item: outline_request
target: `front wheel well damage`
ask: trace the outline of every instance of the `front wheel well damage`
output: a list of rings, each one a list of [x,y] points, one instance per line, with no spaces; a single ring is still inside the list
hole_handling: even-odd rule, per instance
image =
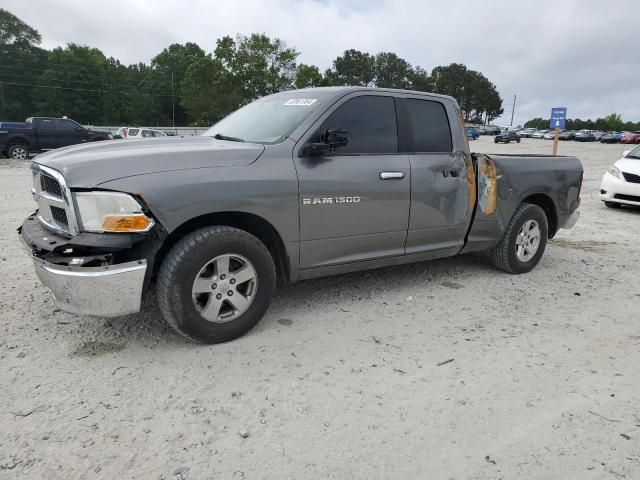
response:
[[[536,205],[543,209],[547,218],[548,224],[548,237],[553,238],[557,232],[558,228],[558,216],[556,207],[552,199],[547,194],[539,193],[526,197],[522,202]]]
[[[290,279],[289,270],[289,259],[282,239],[278,232],[268,221],[257,215],[241,212],[218,212],[199,216],[185,222],[169,234],[156,254],[153,276],[155,277],[165,256],[176,242],[187,234],[204,227],[216,225],[234,227],[252,234],[265,244],[272,256],[275,264],[278,280],[283,283],[288,283]]]

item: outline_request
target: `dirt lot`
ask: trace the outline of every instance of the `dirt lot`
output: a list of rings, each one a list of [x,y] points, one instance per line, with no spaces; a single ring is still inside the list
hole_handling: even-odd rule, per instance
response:
[[[480,257],[464,257],[304,282],[280,290],[266,318],[248,336],[224,345],[200,346],[189,343],[165,327],[151,297],[143,314],[114,319],[77,318],[56,310],[46,290],[39,285],[29,259],[20,249],[15,229],[34,206],[30,196],[29,167],[0,159],[0,383],[0,478],[271,479],[567,479],[640,479],[640,210],[607,210],[597,197],[600,176],[625,148],[619,145],[561,143],[560,153],[577,155],[586,169],[581,222],[571,231],[562,231],[550,245],[538,268],[523,277],[497,272]],[[551,152],[551,141],[525,139],[521,144],[495,145],[485,136],[471,145],[477,152]]]

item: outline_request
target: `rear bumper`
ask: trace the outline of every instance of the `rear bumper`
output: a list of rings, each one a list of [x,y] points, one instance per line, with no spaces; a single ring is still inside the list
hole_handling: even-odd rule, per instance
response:
[[[562,226],[561,224],[561,228],[566,229],[570,229],[574,227],[577,223],[579,220],[581,215],[579,210],[576,209],[566,220]]]
[[[39,240],[58,238],[53,236],[41,238],[34,236],[34,223],[30,217],[23,225],[19,235],[22,244],[32,259],[36,274],[43,285],[51,290],[57,307],[67,312],[78,315],[88,315],[102,317],[114,317],[134,313],[140,311],[142,297],[148,265],[146,259],[106,264],[99,266],[81,266],[86,263],[96,263],[97,256],[86,256],[81,253],[66,257],[45,252],[39,248]],[[62,257],[66,263],[60,263]]]

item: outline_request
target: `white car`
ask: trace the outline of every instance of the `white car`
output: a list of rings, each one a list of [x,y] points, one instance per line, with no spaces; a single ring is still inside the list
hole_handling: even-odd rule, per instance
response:
[[[149,138],[166,137],[167,135],[163,132],[159,130],[145,128],[131,127],[120,127],[115,134],[113,138],[120,139],[128,139]]]
[[[532,134],[532,138],[542,139],[546,133],[547,133],[551,130],[538,130]]]
[[[537,130],[533,128],[526,128],[522,130],[521,130],[518,132],[517,133],[522,137],[527,138],[531,138],[532,136]]]
[[[624,152],[622,157],[610,167],[603,177],[600,189],[600,197],[607,207],[616,208],[623,204],[640,206],[640,145],[632,150]]]
[[[549,131],[545,133],[544,133],[542,137],[543,139],[552,140],[555,138],[555,131]]]

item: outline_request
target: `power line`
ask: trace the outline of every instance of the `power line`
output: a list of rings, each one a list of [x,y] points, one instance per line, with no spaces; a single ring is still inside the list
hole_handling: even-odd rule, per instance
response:
[[[113,76],[120,74],[124,74],[144,76],[148,74],[157,72],[170,74],[173,70],[171,66],[159,66],[145,65],[148,69],[145,71],[132,68],[136,65],[128,66],[120,65],[118,66],[110,64],[90,65],[83,63],[75,64],[78,62],[70,61],[67,65],[55,62],[51,62],[44,64],[38,64],[38,68],[34,68],[33,63],[27,63],[23,61],[12,61],[11,64],[0,64],[0,67],[7,68],[17,68],[40,72],[52,71],[74,75],[83,75],[79,73],[69,71],[70,66],[90,66],[99,69],[103,74]]]
[[[112,80],[100,78],[92,80],[90,79],[85,80],[81,80],[65,78],[46,78],[49,80],[66,83],[73,83],[92,86],[96,84],[105,80],[110,81],[114,81]],[[23,79],[27,76],[24,74],[15,74],[0,72],[0,81],[2,81],[2,77],[11,77],[21,79]],[[139,87],[139,83],[131,83],[121,79],[121,83],[128,84],[129,87]]]
[[[100,76],[101,78],[104,76],[114,78],[121,76],[118,72],[115,72],[106,70],[98,72],[84,72],[86,73],[71,72],[67,69],[56,69],[51,66],[40,68],[36,68],[19,65],[6,65],[0,64],[0,68],[11,69],[12,71],[17,70],[29,70],[33,72],[38,72],[34,75],[41,75],[45,73],[53,73],[57,75],[72,76],[84,78],[93,76],[95,77]],[[140,80],[144,80],[149,72],[127,71],[129,72],[122,72],[124,76],[131,74],[134,76],[140,76]],[[129,79],[129,81],[133,81],[136,79]]]
[[[9,82],[4,81],[0,80],[3,83],[9,85],[24,86],[46,88],[50,88],[63,90],[80,91],[84,91],[98,93],[134,94],[139,95],[146,95],[166,97],[172,97],[172,94],[162,94],[142,92],[134,92],[118,91],[98,89],[90,89],[75,87],[66,87],[50,85],[34,84],[27,83]]]
[[[94,89],[75,87],[66,87],[54,85],[48,85],[27,83],[15,82],[8,82],[0,79],[0,84],[33,87],[48,88],[62,90],[88,92],[95,93],[125,95],[129,96],[134,95],[139,96],[156,97],[171,98],[172,94],[168,94],[153,92],[147,92],[140,90],[133,91],[121,90],[114,90]],[[180,95],[181,100],[188,99],[201,99],[202,95],[194,94],[196,95]],[[175,108],[175,103],[172,107]]]

